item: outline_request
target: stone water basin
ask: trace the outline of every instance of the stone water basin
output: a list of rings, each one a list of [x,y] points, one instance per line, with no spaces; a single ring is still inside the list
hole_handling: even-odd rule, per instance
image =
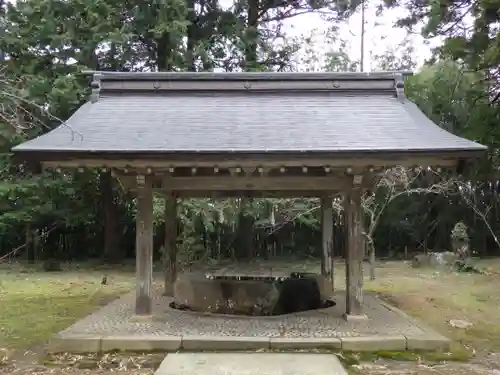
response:
[[[334,306],[333,302],[329,300],[331,289],[328,279],[319,274],[296,272],[286,273],[272,272],[255,274],[238,272],[227,272],[223,273],[194,271],[180,274],[174,285],[173,301],[171,307],[179,309],[208,313],[259,316],[279,315]]]

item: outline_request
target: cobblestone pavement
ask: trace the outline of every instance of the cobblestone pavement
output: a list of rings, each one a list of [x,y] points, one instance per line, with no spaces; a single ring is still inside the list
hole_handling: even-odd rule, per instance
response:
[[[197,336],[212,335],[221,336],[274,337],[283,335],[287,337],[353,337],[379,335],[407,335],[415,336],[427,333],[427,329],[422,327],[417,323],[389,309],[372,294],[366,294],[364,304],[368,320],[347,322],[341,317],[345,310],[345,294],[341,291],[335,293],[333,299],[337,306],[325,309],[271,317],[253,317],[210,315],[176,310],[169,307],[170,298],[161,296],[161,287],[155,286],[153,319],[145,321],[132,320],[135,300],[135,292],[126,295],[64,330],[59,335],[63,337],[67,335],[111,335],[116,336],[125,335],[193,335]]]

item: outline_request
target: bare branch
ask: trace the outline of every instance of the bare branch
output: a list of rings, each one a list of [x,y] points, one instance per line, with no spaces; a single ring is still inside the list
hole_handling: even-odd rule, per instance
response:
[[[45,123],[45,117],[69,128],[73,135],[76,134],[83,138],[82,134],[74,130],[70,127],[64,121],[50,113],[47,108],[27,98],[22,89],[24,83],[19,79],[15,79],[8,76],[5,69],[0,69],[0,120],[13,129],[17,133],[27,135],[24,131],[38,127],[44,127],[49,128]]]
[[[368,252],[370,263],[370,277],[374,279],[375,271],[374,273],[375,251],[373,237],[382,216],[387,208],[393,201],[402,196],[419,195],[424,195],[459,196],[464,202],[481,219],[492,236],[496,244],[500,249],[500,242],[489,222],[488,215],[492,206],[486,206],[482,211],[472,197],[477,196],[470,183],[462,181],[457,177],[450,178],[442,175],[439,169],[435,170],[429,167],[419,167],[415,169],[409,169],[399,166],[387,170],[383,173],[376,185],[375,191],[363,194],[361,205],[368,219],[368,222],[362,233],[368,245]],[[418,182],[422,181],[424,177],[436,181],[423,187],[418,187]],[[340,202],[334,203],[334,208],[338,213],[342,213],[343,207]],[[384,195],[382,202],[377,200],[377,193],[380,197],[382,191]]]

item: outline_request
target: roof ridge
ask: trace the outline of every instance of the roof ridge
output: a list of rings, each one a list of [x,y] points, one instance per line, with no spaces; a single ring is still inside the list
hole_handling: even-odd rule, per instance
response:
[[[126,72],[104,71],[84,71],[84,75],[99,75],[101,81],[154,81],[158,80],[175,81],[312,81],[335,80],[358,80],[362,81],[381,80],[394,80],[397,75],[409,76],[414,73],[410,71],[391,71],[369,72]]]
[[[119,93],[131,92],[140,93],[178,92],[305,92],[331,91],[343,93],[352,92],[372,94],[379,92],[400,96],[404,85],[404,76],[411,74],[407,72],[385,72],[363,73],[353,72],[339,73],[335,72],[325,73],[290,73],[264,72],[224,73],[202,72],[93,72],[92,91],[92,101],[97,101],[100,91]]]

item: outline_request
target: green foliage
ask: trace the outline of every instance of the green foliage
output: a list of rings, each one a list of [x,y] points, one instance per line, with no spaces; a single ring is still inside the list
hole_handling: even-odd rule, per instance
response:
[[[132,255],[135,244],[135,203],[114,180],[108,185],[102,172],[92,171],[57,174],[37,171],[34,166],[11,159],[10,146],[52,129],[70,116],[89,97],[88,81],[82,70],[224,70],[281,71],[301,69],[337,71],[356,71],[360,64],[349,56],[347,42],[339,37],[336,22],[352,13],[361,2],[323,1],[235,1],[230,8],[222,7],[218,0],[154,2],[87,0],[20,0],[5,5],[0,42],[0,116],[0,229],[5,243],[0,254],[24,244],[30,232],[44,250],[43,257],[63,257],[94,256],[102,254],[102,246],[119,248],[121,256]],[[484,31],[497,19],[490,11],[497,5],[483,1],[474,12],[475,28],[470,37],[448,33],[439,55],[447,58],[425,68],[416,76],[408,79],[407,95],[443,128],[491,146],[491,153],[470,176],[473,181],[496,181],[494,166],[498,165],[499,131],[499,106],[492,105],[490,81],[498,60],[498,41]],[[321,245],[318,199],[184,199],[179,206],[179,243],[187,259],[266,256],[293,252],[305,255],[318,254]],[[470,209],[456,198],[444,197],[401,196],[387,207],[374,234],[377,249],[395,251],[407,246],[445,248],[450,246],[449,233],[457,219],[464,217],[473,245],[487,250],[490,232]],[[312,38],[289,38],[282,22],[300,13],[327,8],[332,28],[322,37],[330,47],[320,57]],[[407,4],[412,10],[408,24],[429,15],[428,34],[436,33],[455,18],[455,4],[443,4],[435,3]],[[486,187],[475,182],[469,196],[485,212],[494,231],[498,231],[498,189],[493,186]],[[377,66],[386,70],[414,68],[413,47],[408,41],[399,51],[391,50],[375,58]],[[163,198],[154,197],[155,247],[159,249],[163,241]],[[336,249],[341,255],[343,236],[339,219]],[[385,199],[386,190],[380,189],[374,197],[379,204]],[[427,181],[418,181],[424,188]]]
[[[466,273],[483,274],[484,272],[473,265],[469,264],[465,261],[457,261],[455,264],[455,268],[457,272]]]
[[[483,161],[478,172],[490,173],[492,166],[499,164],[499,156],[495,150],[499,148],[500,131],[497,125],[500,114],[500,107],[491,105],[489,98],[489,86],[483,73],[468,70],[464,64],[447,60],[443,60],[431,66],[424,67],[418,75],[408,78],[406,87],[409,98],[413,101],[434,121],[445,129],[451,132],[490,146],[490,153],[488,158]]]
[[[450,59],[465,64],[466,69],[483,74],[489,87],[490,101],[497,104],[500,98],[498,91],[500,84],[500,40],[498,26],[500,19],[500,0],[481,0],[474,2],[451,2],[443,0],[431,0],[417,2],[404,0],[389,0],[386,5],[393,6],[398,5],[404,7],[408,12],[408,16],[398,21],[399,25],[412,28],[423,22],[422,34],[426,37],[438,36],[444,39],[442,45],[436,49],[435,58]]]

